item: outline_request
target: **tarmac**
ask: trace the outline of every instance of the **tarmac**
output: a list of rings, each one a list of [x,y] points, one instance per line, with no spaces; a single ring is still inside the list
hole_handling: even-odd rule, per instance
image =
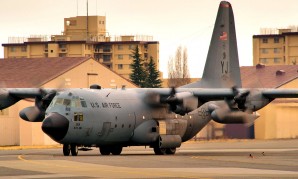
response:
[[[61,146],[52,146],[49,148],[19,147],[0,147],[0,179],[15,178],[36,178],[40,179],[47,178],[56,178],[60,179],[69,178],[165,178],[264,178],[298,178],[298,139],[286,140],[230,140],[210,141],[188,142],[183,144],[177,151],[175,155],[166,155],[162,156],[154,155],[152,148],[138,147],[130,147],[124,148],[122,154],[118,156],[101,156],[97,148],[91,151],[79,151],[79,156],[63,156]]]

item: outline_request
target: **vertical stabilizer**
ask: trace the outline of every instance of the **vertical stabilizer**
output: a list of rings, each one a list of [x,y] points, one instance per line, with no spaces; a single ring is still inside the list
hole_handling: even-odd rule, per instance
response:
[[[233,86],[242,87],[241,82],[238,54],[236,36],[235,26],[233,12],[232,7],[230,3],[226,1],[222,1],[219,6],[216,20],[208,53],[206,62],[203,74],[201,81],[190,84],[182,86],[188,88],[228,88]]]

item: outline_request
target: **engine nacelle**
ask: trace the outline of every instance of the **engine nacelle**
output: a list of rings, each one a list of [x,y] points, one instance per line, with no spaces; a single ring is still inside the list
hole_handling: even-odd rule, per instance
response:
[[[237,124],[251,123],[255,121],[259,116],[259,114],[257,113],[249,113],[241,111],[232,111],[228,109],[224,110],[225,109],[215,109],[211,114],[212,119],[217,122],[219,123],[228,124],[232,123]]]
[[[180,136],[178,135],[160,135],[159,138],[159,142],[158,140],[159,146],[159,148],[176,148],[181,146],[182,140]]]
[[[172,108],[171,110],[177,114],[184,115],[198,108],[199,104],[199,102],[198,98],[194,97],[192,93],[186,92],[181,92],[176,94],[177,104],[173,106],[172,104],[171,108]]]
[[[20,100],[20,99],[15,98],[10,95],[8,91],[4,89],[0,89],[0,110],[4,109],[14,104]]]
[[[35,106],[31,106],[26,108],[25,108],[19,112],[20,117],[24,120],[26,121],[33,122],[42,122],[45,117],[45,113],[44,111],[39,109]]]

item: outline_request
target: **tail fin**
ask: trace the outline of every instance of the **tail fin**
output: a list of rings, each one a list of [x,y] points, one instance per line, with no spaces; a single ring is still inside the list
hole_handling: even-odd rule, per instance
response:
[[[226,1],[222,1],[219,6],[216,20],[208,53],[202,79],[200,81],[183,86],[185,88],[228,88],[233,86],[242,87],[241,82],[238,54],[236,36],[235,26],[233,12],[232,7],[230,3]]]

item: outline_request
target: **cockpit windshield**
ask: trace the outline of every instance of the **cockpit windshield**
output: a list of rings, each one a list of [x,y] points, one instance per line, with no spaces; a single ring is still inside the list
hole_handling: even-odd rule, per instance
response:
[[[58,106],[56,105],[61,105],[70,107],[79,108],[83,107],[87,107],[86,101],[82,98],[76,97],[71,98],[73,99],[68,99],[59,97],[55,97],[52,101],[49,107]]]

